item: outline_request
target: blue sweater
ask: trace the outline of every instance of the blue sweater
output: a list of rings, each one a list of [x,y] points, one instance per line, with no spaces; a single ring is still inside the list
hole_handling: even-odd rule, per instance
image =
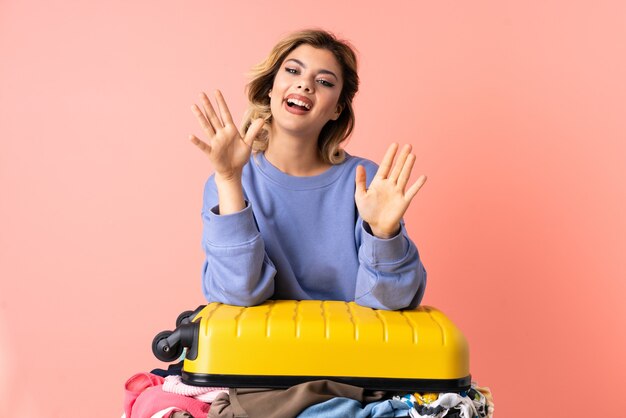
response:
[[[373,236],[369,227],[359,216],[354,199],[356,166],[360,164],[366,168],[368,185],[378,168],[372,161],[348,155],[343,163],[333,166],[320,175],[305,177],[292,176],[284,173],[269,163],[261,152],[252,157],[244,168],[242,182],[247,206],[241,212],[219,216],[218,199],[214,176],[209,178],[205,186],[202,214],[203,224],[202,244],[206,254],[203,270],[203,292],[207,300],[242,306],[256,305],[268,299],[283,299],[304,300],[308,299],[353,301],[368,307],[392,310],[416,306],[421,302],[426,283],[426,274],[415,245],[409,238],[403,223],[399,234],[389,239],[380,239]]]

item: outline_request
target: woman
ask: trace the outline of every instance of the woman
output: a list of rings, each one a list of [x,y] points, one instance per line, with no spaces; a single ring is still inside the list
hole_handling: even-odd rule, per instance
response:
[[[371,161],[348,155],[339,146],[351,133],[354,123],[352,102],[358,88],[355,53],[347,43],[324,31],[310,30],[295,33],[278,43],[264,62],[255,67],[247,90],[250,105],[241,136],[234,123],[224,99],[218,90],[215,95],[217,111],[205,94],[201,95],[204,112],[196,104],[191,107],[207,137],[206,142],[191,134],[190,140],[207,154],[215,172],[206,183],[203,206],[203,246],[207,255],[203,270],[203,290],[206,300],[244,306],[256,305],[268,299],[311,299],[352,301],[377,309],[399,309],[418,306],[424,292],[427,278],[416,247],[408,236],[401,218],[426,179],[424,175],[407,188],[415,158],[407,144],[398,154],[398,144],[391,144],[379,168]]]

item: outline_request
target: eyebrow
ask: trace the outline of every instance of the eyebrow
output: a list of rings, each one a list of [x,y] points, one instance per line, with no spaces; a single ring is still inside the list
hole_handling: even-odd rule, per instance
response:
[[[321,74],[327,74],[331,75],[336,78],[335,79],[339,80],[339,79],[335,73],[329,70],[323,69],[322,69],[318,71]],[[295,62],[304,68],[307,68],[305,64],[301,61],[297,59],[293,58],[289,58],[291,59],[286,60],[286,62],[290,61],[294,61]]]

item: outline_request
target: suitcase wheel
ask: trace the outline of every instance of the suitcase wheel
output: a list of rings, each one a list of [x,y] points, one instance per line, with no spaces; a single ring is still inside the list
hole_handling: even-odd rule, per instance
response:
[[[176,360],[181,356],[183,351],[183,347],[180,341],[176,341],[171,344],[167,339],[172,335],[172,331],[162,331],[154,337],[152,344],[152,350],[154,355],[160,360],[164,362],[171,362]]]
[[[176,320],[176,327],[178,327],[182,324],[190,321],[191,317],[192,316],[197,312],[189,310],[185,311],[180,314],[179,315]]]

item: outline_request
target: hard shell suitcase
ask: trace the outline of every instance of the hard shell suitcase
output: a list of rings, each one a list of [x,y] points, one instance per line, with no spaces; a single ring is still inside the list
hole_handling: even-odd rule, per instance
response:
[[[426,306],[400,311],[377,310],[361,306],[353,302],[329,301],[296,301],[278,300],[251,307],[242,307],[213,303],[200,307],[194,312],[185,312],[178,317],[176,330],[159,333],[153,341],[153,353],[162,361],[173,361],[181,355],[183,348],[187,348],[182,373],[183,383],[200,386],[253,387],[286,388],[306,381],[328,379],[366,388],[397,391],[444,392],[468,390],[471,383],[468,346],[466,339],[456,326],[439,310]]]

